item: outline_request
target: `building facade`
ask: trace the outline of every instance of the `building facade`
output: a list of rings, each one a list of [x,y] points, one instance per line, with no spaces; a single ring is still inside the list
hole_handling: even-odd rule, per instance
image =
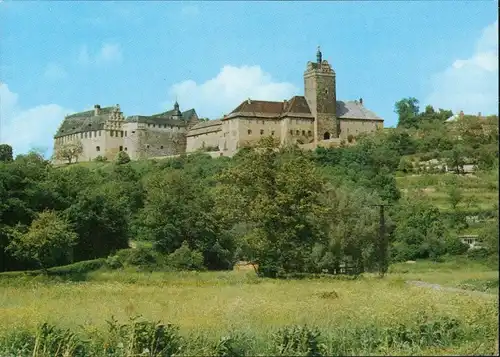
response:
[[[242,147],[254,143],[264,136],[274,136],[283,144],[297,144],[306,149],[313,149],[319,146],[337,146],[343,141],[350,141],[361,133],[373,132],[383,128],[383,120],[365,107],[362,99],[351,101],[338,101],[336,90],[336,75],[330,64],[322,58],[322,53],[318,47],[316,62],[308,62],[304,75],[304,96],[296,96],[284,101],[266,101],[249,99],[245,100],[226,116],[215,120],[200,120],[193,108],[182,113],[176,101],[173,110],[149,116],[136,115],[125,118],[119,106],[102,108],[97,104],[93,110],[67,116],[55,136],[54,152],[63,144],[81,140],[83,147],[83,152],[78,159],[82,161],[89,161],[101,156],[111,159],[120,151],[126,151],[132,159],[169,156],[198,151],[208,152],[215,156],[232,156]]]

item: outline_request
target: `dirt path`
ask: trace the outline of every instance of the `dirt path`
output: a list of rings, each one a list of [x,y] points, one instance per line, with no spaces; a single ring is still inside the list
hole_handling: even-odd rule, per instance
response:
[[[430,283],[422,281],[421,281],[409,280],[411,281],[406,281],[406,283],[412,285],[422,287],[431,288],[431,289],[444,291],[460,293],[466,293],[478,296],[489,297],[493,296],[493,294],[479,291],[469,290],[451,287],[446,287],[439,284]]]

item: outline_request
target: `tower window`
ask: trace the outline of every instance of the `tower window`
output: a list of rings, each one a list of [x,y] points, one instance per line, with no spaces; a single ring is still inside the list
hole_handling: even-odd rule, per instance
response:
[[[127,147],[126,148],[125,146],[124,151],[127,151]]]
[[[290,135],[293,135],[293,130],[290,130]]]
[[[298,130],[296,130],[296,135],[300,135],[300,131]]]
[[[274,136],[275,135],[275,131],[271,131],[271,135]]]
[[[305,136],[305,130],[302,130],[302,135]]]
[[[146,148],[149,149],[150,147],[150,145],[146,145]]]
[[[308,136],[312,136],[312,131],[309,130],[308,132]]]
[[[123,151],[123,146],[119,146],[119,151]]]
[[[100,150],[100,146],[96,146],[96,151],[99,152]]]
[[[248,135],[251,135],[252,134],[252,130],[248,129],[247,133],[248,131]]]
[[[112,129],[110,132],[110,136],[113,137],[114,136],[114,132]]]
[[[161,146],[160,145],[160,149],[163,149],[165,147]]]
[[[127,137],[127,131],[124,132],[125,137]]]
[[[121,132],[121,137],[125,136],[124,135],[124,132],[122,130]]]
[[[260,135],[263,135],[264,134],[264,130],[262,128],[260,131]]]
[[[329,132],[325,132],[324,135],[324,140],[329,140],[330,138],[330,133]]]

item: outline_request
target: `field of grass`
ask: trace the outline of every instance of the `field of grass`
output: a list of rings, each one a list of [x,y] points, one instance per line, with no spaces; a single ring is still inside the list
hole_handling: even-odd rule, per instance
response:
[[[435,320],[453,318],[463,325],[465,337],[445,346],[421,346],[417,349],[404,346],[387,350],[383,354],[455,353],[472,354],[474,350],[486,353],[493,351],[498,319],[498,295],[475,295],[469,292],[457,293],[407,285],[406,280],[420,280],[453,286],[471,279],[496,279],[498,287],[498,272],[492,272],[479,263],[466,265],[460,262],[433,263],[419,261],[415,264],[399,264],[391,267],[391,272],[383,279],[367,276],[352,280],[345,280],[329,278],[298,280],[274,280],[257,278],[251,269],[228,272],[158,272],[148,273],[125,270],[108,271],[100,270],[91,272],[82,283],[39,277],[0,285],[0,336],[16,329],[34,330],[40,323],[47,322],[64,328],[106,331],[106,321],[113,316],[120,321],[126,321],[130,317],[140,315],[149,320],[176,324],[183,336],[196,335],[215,341],[229,334],[239,333],[249,337],[249,352],[264,353],[274,331],[285,326],[300,325],[314,326],[323,332],[331,352],[337,351],[332,339],[350,339],[349,334],[359,334],[371,326],[380,334],[399,325],[412,326],[423,316],[429,316]],[[360,346],[356,351],[369,352],[371,348]]]
[[[479,210],[494,210],[498,202],[498,172],[483,172],[472,175],[434,174],[412,175],[397,176],[396,180],[399,189],[406,193],[418,190],[422,194],[434,205],[441,210],[446,211],[451,209],[448,200],[448,192],[451,182],[455,180],[458,188],[462,191],[463,199],[458,205],[457,209],[470,211]]]

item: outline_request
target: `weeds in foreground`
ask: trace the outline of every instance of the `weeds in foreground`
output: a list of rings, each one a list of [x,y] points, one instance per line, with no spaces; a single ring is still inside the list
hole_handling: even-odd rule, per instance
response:
[[[70,330],[64,330],[44,323],[33,332],[22,330],[14,331],[0,338],[0,356],[39,357],[133,357],[144,356],[153,357],[206,355],[225,357],[233,356],[268,355],[306,356],[315,357],[331,355],[404,354],[422,353],[422,351],[449,352],[474,348],[493,353],[494,348],[495,331],[475,326],[447,316],[429,316],[421,313],[411,325],[398,324],[384,327],[373,324],[362,326],[340,326],[321,331],[317,328],[305,325],[284,327],[271,334],[264,340],[255,342],[250,335],[234,331],[218,339],[212,339],[208,336],[192,336],[185,338],[179,334],[177,326],[145,320],[139,317],[132,317],[126,324],[121,324],[114,318],[108,321],[108,333],[96,331],[82,335]]]

